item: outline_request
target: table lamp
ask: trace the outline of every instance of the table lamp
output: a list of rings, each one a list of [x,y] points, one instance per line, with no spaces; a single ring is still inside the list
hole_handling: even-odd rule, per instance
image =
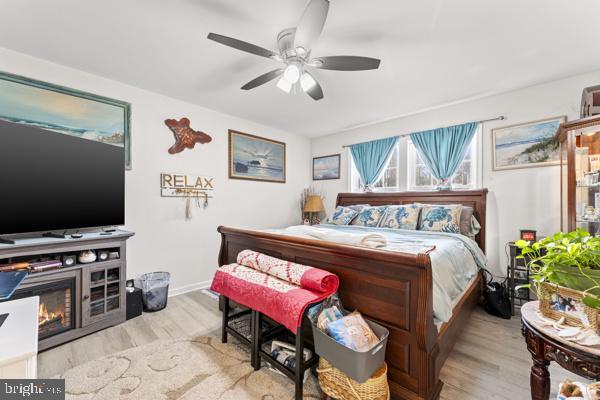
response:
[[[306,201],[304,208],[304,212],[309,212],[310,224],[313,225],[313,213],[319,213],[324,210],[324,206],[321,197],[317,195],[308,195]]]

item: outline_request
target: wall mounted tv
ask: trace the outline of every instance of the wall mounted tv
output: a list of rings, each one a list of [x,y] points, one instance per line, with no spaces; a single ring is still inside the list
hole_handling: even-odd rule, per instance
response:
[[[0,235],[17,234],[35,232],[59,232],[90,228],[124,225],[124,184],[125,180],[124,151],[122,147],[43,129],[29,125],[13,123],[0,120]]]

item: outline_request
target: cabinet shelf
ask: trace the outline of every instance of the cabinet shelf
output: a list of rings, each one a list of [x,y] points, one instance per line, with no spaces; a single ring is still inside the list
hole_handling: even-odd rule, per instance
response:
[[[555,137],[559,144],[560,183],[561,229],[564,232],[572,231],[586,223],[586,230],[593,235],[600,235],[600,220],[584,220],[583,206],[587,210],[600,208],[600,182],[596,182],[600,169],[600,115],[562,123],[558,129]]]

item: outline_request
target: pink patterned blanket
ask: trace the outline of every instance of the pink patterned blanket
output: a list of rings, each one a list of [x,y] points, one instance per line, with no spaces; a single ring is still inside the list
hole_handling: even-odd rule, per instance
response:
[[[289,262],[266,256],[260,253],[245,250],[238,255],[238,263],[225,265],[217,269],[210,289],[243,305],[261,312],[283,325],[295,334],[302,321],[302,317],[307,307],[324,299],[336,292],[339,285],[338,276],[319,269]]]

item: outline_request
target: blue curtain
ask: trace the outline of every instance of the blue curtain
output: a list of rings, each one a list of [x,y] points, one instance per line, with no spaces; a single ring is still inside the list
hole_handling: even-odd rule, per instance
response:
[[[475,122],[465,124],[435,129],[427,131],[412,133],[410,137],[419,155],[432,174],[439,182],[438,189],[445,189],[450,188],[450,179],[456,171],[464,158],[467,150],[477,129],[478,123]]]
[[[388,164],[390,156],[400,137],[392,137],[368,142],[351,145],[350,149],[354,164],[360,176],[365,191],[371,191],[373,186],[376,182]]]

